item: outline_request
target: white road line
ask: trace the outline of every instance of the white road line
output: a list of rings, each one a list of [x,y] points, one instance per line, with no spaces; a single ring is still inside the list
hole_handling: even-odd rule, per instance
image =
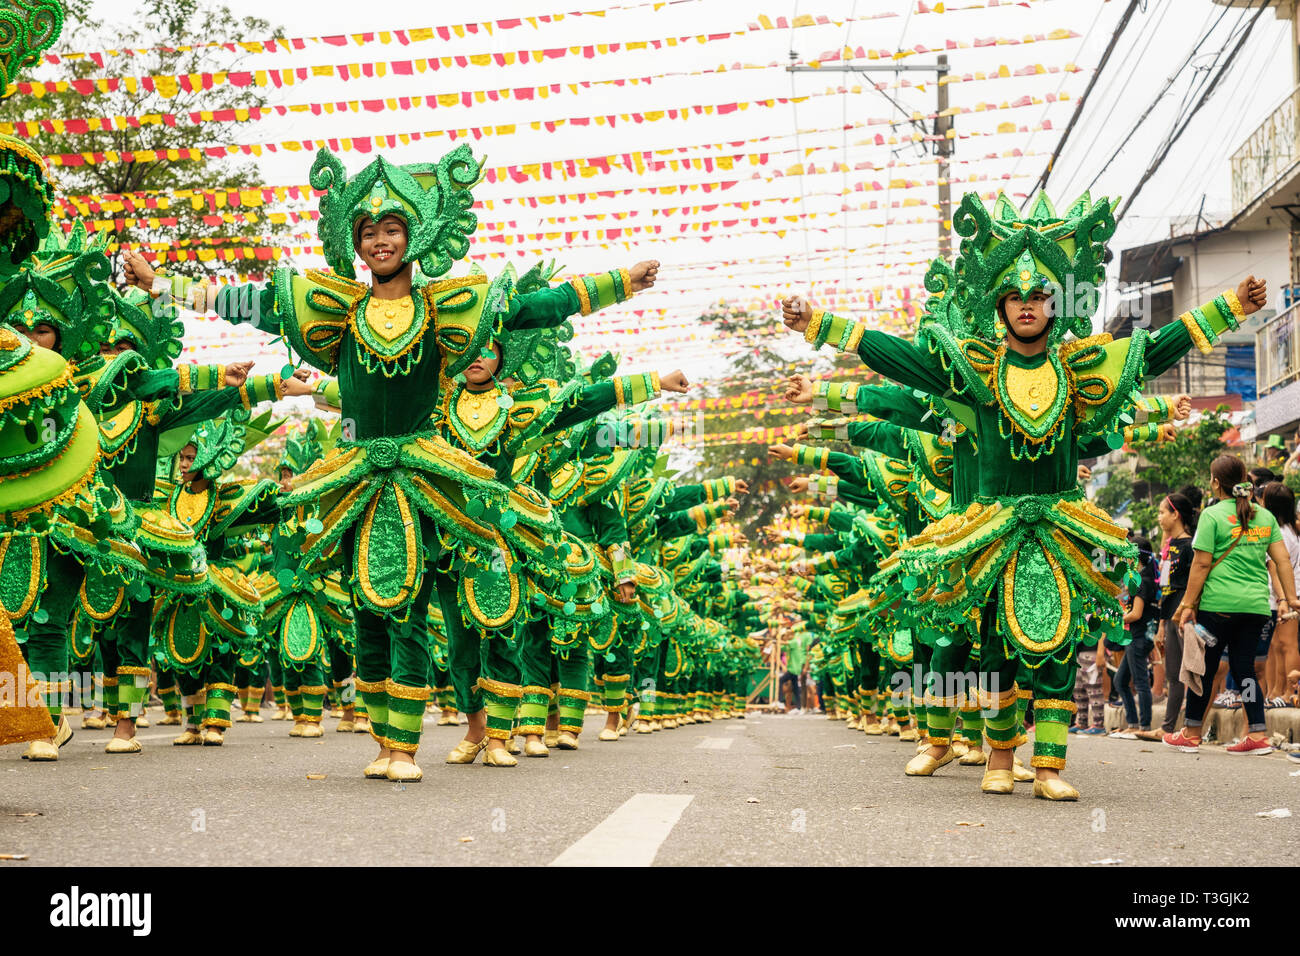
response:
[[[730,748],[735,738],[727,737],[722,738],[714,737],[704,737],[696,747],[695,749],[715,750],[726,750]]]
[[[669,835],[685,809],[693,799],[693,795],[640,793],[633,796],[548,865],[555,866],[607,866],[644,867],[652,864],[659,849]]]

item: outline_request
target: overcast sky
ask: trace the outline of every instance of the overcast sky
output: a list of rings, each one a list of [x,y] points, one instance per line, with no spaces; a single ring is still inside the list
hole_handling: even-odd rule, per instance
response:
[[[1004,189],[1020,202],[1043,169],[1127,4],[1124,0],[1052,0],[922,14],[915,0],[795,0],[747,5],[733,0],[685,1],[485,34],[412,44],[310,45],[302,53],[249,56],[249,69],[331,64],[665,38],[745,29],[760,16],[826,15],[836,22],[823,26],[752,31],[725,40],[507,67],[467,67],[385,79],[314,78],[268,94],[276,104],[419,95],[715,70],[718,66],[780,64],[770,68],[659,77],[644,85],[563,90],[544,99],[327,117],[297,116],[223,127],[231,143],[518,124],[518,132],[472,144],[494,166],[686,146],[690,156],[768,152],[767,162],[733,172],[623,172],[569,181],[485,183],[476,190],[483,221],[515,220],[521,233],[576,227],[542,222],[542,217],[636,210],[641,215],[627,221],[577,222],[577,227],[665,225],[665,236],[641,236],[604,250],[591,241],[510,246],[520,266],[555,256],[572,272],[594,271],[649,258],[661,259],[660,288],[637,298],[637,307],[663,311],[642,317],[617,315],[591,327],[621,333],[579,336],[588,351],[612,347],[650,366],[680,365],[697,378],[718,369],[718,344],[677,327],[714,300],[768,304],[790,289],[829,303],[843,290],[859,295],[874,289],[882,309],[841,301],[841,310],[897,327],[886,311],[908,290],[918,295],[925,259],[938,252],[934,187],[856,192],[859,183],[934,179],[933,157],[909,142],[875,145],[876,133],[901,135],[911,128],[898,108],[878,91],[826,95],[828,90],[870,82],[911,83],[887,92],[906,111],[933,112],[937,88],[922,74],[791,74],[783,68],[793,51],[802,62],[843,46],[891,50],[992,37],[1015,39],[1062,29],[1079,34],[1071,39],[948,51],[953,74],[1077,64],[1080,71],[949,85],[952,106],[999,105],[1027,96],[1068,95],[1065,102],[955,116],[954,176],[979,178],[952,191]],[[1050,182],[1049,193],[1062,205],[1097,178],[1093,196],[1131,192],[1189,95],[1190,70],[1167,93],[1130,139],[1130,131],[1212,20],[1219,25],[1193,63],[1205,69],[1244,15],[1204,0],[1149,0],[1133,20],[1090,100]],[[1121,226],[1115,249],[1168,235],[1170,219],[1204,210],[1211,215],[1231,212],[1228,157],[1292,87],[1288,24],[1265,12],[1232,72],[1172,151]],[[417,27],[565,11],[565,0],[369,5],[333,0],[278,3],[230,0],[235,12],[268,16],[291,37]],[[810,94],[808,102],[677,121],[533,131],[527,122]],[[529,208],[506,198],[742,179],[727,191],[670,197],[641,192],[597,202]],[[787,228],[785,235],[759,234],[747,223],[713,232],[715,239],[665,241],[668,230],[696,221],[801,214],[817,217],[758,229]],[[305,184],[310,154],[278,154],[260,159],[266,184]],[[798,161],[797,146],[822,169],[835,161],[910,164],[879,171],[777,176]],[[431,161],[453,144],[435,137],[389,153],[398,162]],[[758,202],[747,211],[731,206],[685,215],[651,215],[653,210],[690,204]],[[129,4],[101,0],[96,9],[109,47],[113,22]],[[214,326],[203,325],[192,338],[205,346],[217,343]],[[344,152],[347,169],[357,171],[374,157]],[[127,59],[114,59],[104,74],[132,73]],[[895,122],[841,132],[840,126],[881,120]],[[1005,121],[1030,131],[996,134]],[[933,63],[933,55],[917,54],[904,63]],[[1121,143],[1124,148],[1103,173],[1101,166]],[[493,273],[506,262],[499,257],[483,263]],[[920,203],[890,211],[889,203]],[[1046,120],[1052,131],[1032,131]]]

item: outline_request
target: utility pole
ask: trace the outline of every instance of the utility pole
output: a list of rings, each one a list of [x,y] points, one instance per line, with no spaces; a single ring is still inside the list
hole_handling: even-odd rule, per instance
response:
[[[936,144],[938,159],[938,195],[941,214],[939,245],[940,257],[946,262],[951,262],[951,199],[949,177],[949,161],[953,147],[953,140],[950,136],[952,125],[951,115],[945,115],[949,107],[948,84],[943,81],[948,72],[948,60],[945,54],[938,57],[937,107],[934,127],[936,135],[942,137]]]
[[[947,54],[939,56],[936,64],[902,63],[887,65],[850,65],[840,64],[815,67],[794,63],[786,67],[788,72],[833,72],[866,74],[876,72],[925,72],[937,74],[936,115],[930,134],[938,138],[935,143],[935,153],[938,159],[938,201],[941,217],[939,225],[939,254],[946,260],[951,260],[951,193],[949,181],[949,162],[953,151],[952,128],[952,117],[945,114],[949,107],[947,83],[943,82],[949,71]],[[905,113],[909,112],[884,91],[878,91]],[[920,127],[919,121],[911,121]]]

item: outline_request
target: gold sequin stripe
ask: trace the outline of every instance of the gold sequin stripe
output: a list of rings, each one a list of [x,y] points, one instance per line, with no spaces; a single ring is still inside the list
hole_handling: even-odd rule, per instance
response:
[[[355,683],[358,691],[366,693],[381,693],[386,691],[386,681],[383,680],[374,682],[364,681],[357,676]]]
[[[1218,308],[1225,321],[1229,321],[1229,312],[1233,319],[1245,319],[1245,311],[1242,305],[1242,300],[1236,297],[1236,289],[1224,289],[1223,294],[1214,300],[1214,307]],[[1218,299],[1223,299],[1223,304],[1228,307],[1226,312],[1219,308]],[[1236,328],[1235,324],[1232,328]]]
[[[143,676],[148,677],[151,673],[150,667],[138,667],[121,665],[116,668],[116,673],[119,678],[123,676]]]
[[[1179,317],[1179,321],[1184,325],[1192,341],[1202,354],[1209,354],[1213,349],[1212,341],[1209,336],[1213,334],[1208,328],[1208,324],[1200,310],[1196,309],[1191,311],[1182,313]],[[1205,328],[1200,324],[1205,321]]]
[[[33,679],[32,682],[40,694],[47,695],[54,692],[71,691],[73,683],[72,678],[61,681],[53,682],[43,680]]]
[[[382,747],[388,749],[410,754],[414,754],[418,751],[419,743],[411,743],[400,741],[387,737],[376,737]]]
[[[389,678],[382,683],[382,689],[391,697],[408,700],[427,701],[431,692],[431,688],[427,686],[420,688],[401,685]],[[309,689],[323,694],[327,688],[322,686],[318,689],[314,688]],[[307,687],[302,690],[309,690]]]
[[[578,298],[580,314],[586,316],[590,314],[592,309],[590,293],[586,284],[585,277],[577,277],[569,280],[569,284],[574,291]]]
[[[1039,768],[1063,770],[1067,764],[1065,758],[1052,757],[1044,755],[1034,755],[1030,762],[1032,767]]]
[[[518,699],[522,697],[523,689],[518,685],[504,683],[480,676],[477,683],[477,687],[503,698]]]
[[[521,688],[521,695],[534,694],[547,696],[548,701],[554,698],[555,694],[554,689],[544,686],[526,685]]]
[[[810,318],[809,324],[804,334],[805,341],[816,346],[820,344],[818,340],[821,332],[821,327],[827,315],[826,311],[820,310],[814,310]]]
[[[978,691],[978,700],[980,708],[986,710],[1003,710],[1013,705],[1018,698],[1019,690],[1018,685],[1014,685],[1011,689],[996,696],[990,694],[981,687]]]
[[[1040,717],[1045,720],[1061,723],[1068,723],[1070,719],[1077,711],[1077,705],[1073,701],[1054,699],[1038,699],[1033,702],[1035,717]],[[1033,692],[1024,692],[1028,697]]]
[[[988,744],[991,749],[1000,750],[1013,750],[1024,744],[1028,741],[1028,737],[1022,733],[1016,735],[1012,740],[997,740],[990,737],[985,733],[984,738],[984,742]]]

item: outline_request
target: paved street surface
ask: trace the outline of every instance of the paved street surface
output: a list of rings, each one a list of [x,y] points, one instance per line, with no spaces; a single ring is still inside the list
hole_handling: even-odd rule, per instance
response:
[[[981,768],[950,765],[928,780],[902,775],[913,744],[862,735],[819,716],[752,716],[601,743],[595,740],[602,718],[589,716],[581,750],[526,760],[512,770],[442,763],[462,729],[426,725],[422,783],[403,786],[360,776],[375,747],[366,735],[337,735],[328,717],[324,740],[288,738],[289,723],[235,724],[224,748],[172,748],[176,728],[153,726],[142,731],[143,754],[108,757],[102,749],[112,730],[78,732],[57,764],[29,765],[19,759],[22,746],[0,747],[0,853],[28,854],[32,865],[140,864],[475,865],[613,864],[706,865],[1088,864],[1241,866],[1293,863],[1300,822],[1300,767],[1281,755],[1237,758],[1211,746],[1195,757],[1143,742],[1071,737],[1067,778],[1083,792],[1081,802],[1061,805],[1032,799],[1030,783],[1006,797],[980,794]],[[1288,819],[1257,818],[1256,813],[1281,808],[1298,814]]]

